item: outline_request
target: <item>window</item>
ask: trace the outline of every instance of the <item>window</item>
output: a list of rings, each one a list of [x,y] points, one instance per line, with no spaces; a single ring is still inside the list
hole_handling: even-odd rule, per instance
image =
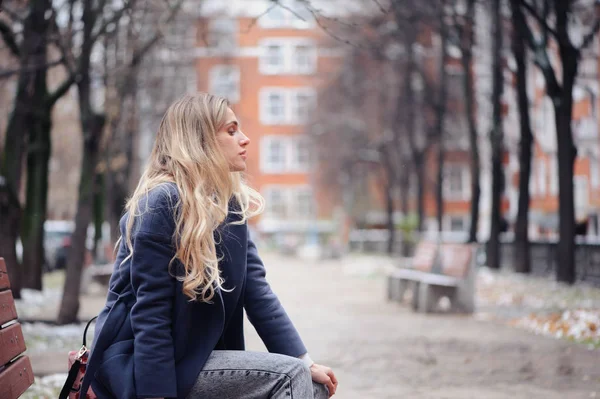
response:
[[[269,73],[276,74],[284,69],[284,49],[281,45],[275,44],[270,44],[264,48],[264,64],[263,69]]]
[[[285,101],[286,91],[283,89],[274,89],[263,89],[260,93],[260,119],[263,124],[280,124],[284,123],[286,116]]]
[[[296,186],[274,185],[270,185],[263,188],[263,195],[265,198],[265,215],[270,218],[289,219],[305,219],[314,217],[315,213],[315,204],[311,187],[307,186]]]
[[[264,173],[300,173],[307,172],[310,164],[310,155],[309,150],[308,141],[305,137],[272,135],[270,136],[264,136],[261,141],[260,153],[261,159],[261,171]]]
[[[263,138],[261,149],[261,169],[265,172],[278,172],[280,173],[285,171],[287,164],[286,160],[287,160],[286,154],[287,150],[285,137],[275,136],[267,136]]]
[[[268,186],[263,192],[265,199],[265,212],[266,216],[274,218],[285,218],[287,213],[286,208],[286,195],[285,191],[281,187],[275,186]]]
[[[444,190],[446,198],[453,200],[457,200],[468,199],[469,193],[469,171],[465,166],[453,165],[448,165],[446,168],[446,173],[444,183]]]
[[[310,163],[310,153],[308,140],[304,138],[300,138],[293,141],[293,165],[294,169],[299,170],[308,170]]]
[[[259,44],[260,51],[259,66],[259,71],[263,74],[269,75],[278,74],[313,74],[316,70],[317,48],[312,40],[303,38],[271,38],[262,40]]]
[[[211,21],[209,27],[208,43],[209,47],[217,48],[221,50],[234,50],[237,46],[237,22],[235,19],[225,18],[218,18]]]
[[[546,168],[545,159],[538,159],[536,162],[536,170],[537,184],[538,188],[537,189],[537,193],[541,196],[546,195]]]
[[[588,211],[589,201],[589,192],[587,176],[583,176],[574,176],[573,183],[574,181],[574,190],[575,214],[576,218],[580,218],[586,216]]]
[[[314,89],[304,88],[294,88],[290,89],[282,88],[263,88],[260,93],[260,107],[261,123],[269,125],[285,124],[292,125],[300,125],[306,123],[310,118],[314,106],[316,95]]]
[[[210,69],[209,85],[211,93],[228,99],[231,103],[235,103],[239,102],[240,96],[240,70],[238,66],[230,65],[217,65]]]
[[[294,99],[293,103],[292,118],[297,124],[301,124],[305,123],[309,120],[311,112],[313,108],[313,101],[314,93],[310,90],[300,90],[292,94]]]
[[[295,204],[294,208],[295,214],[294,216],[302,218],[310,217],[314,216],[314,205],[312,191],[309,187],[299,187],[294,190],[294,194]]]
[[[296,45],[293,49],[293,57],[294,69],[298,72],[296,73],[307,74],[314,73],[316,66],[316,50],[315,46],[306,44]]]
[[[590,156],[590,184],[593,190],[594,189],[598,189],[600,186],[600,167],[598,159],[594,156]]]
[[[454,232],[462,232],[466,231],[468,227],[465,218],[461,216],[449,216],[448,219],[448,227],[449,231]]]

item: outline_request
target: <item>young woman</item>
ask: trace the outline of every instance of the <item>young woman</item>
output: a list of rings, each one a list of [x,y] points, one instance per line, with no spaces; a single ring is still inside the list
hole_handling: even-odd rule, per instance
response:
[[[337,381],[332,369],[312,362],[300,337],[265,278],[265,269],[248,234],[247,220],[263,209],[263,198],[243,182],[242,173],[246,168],[248,139],[226,100],[204,93],[185,96],[170,106],[162,120],[148,164],[121,220],[121,239],[105,307],[98,317],[94,342],[81,392],[86,392],[89,383],[98,398],[170,398],[235,399],[252,398],[321,399],[333,395],[337,387]],[[270,353],[244,352],[243,316],[244,309]]]

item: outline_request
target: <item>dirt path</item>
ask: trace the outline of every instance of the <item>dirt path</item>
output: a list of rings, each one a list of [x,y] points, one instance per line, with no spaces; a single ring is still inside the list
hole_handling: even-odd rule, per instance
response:
[[[385,302],[384,280],[379,268],[363,258],[316,263],[268,255],[265,259],[269,279],[300,332],[314,359],[334,368],[341,382],[337,397],[341,399],[431,398],[600,398],[600,351],[588,349],[584,346],[536,335],[489,321],[479,321],[472,317],[449,315],[417,315],[402,305]],[[248,349],[264,351],[264,347],[250,326],[247,330]]]

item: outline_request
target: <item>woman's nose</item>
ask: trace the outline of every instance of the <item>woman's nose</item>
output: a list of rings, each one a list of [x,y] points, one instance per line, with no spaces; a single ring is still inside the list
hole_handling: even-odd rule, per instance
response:
[[[242,146],[246,146],[250,143],[250,139],[242,132],[240,132],[242,136],[242,137],[240,141],[240,145]]]

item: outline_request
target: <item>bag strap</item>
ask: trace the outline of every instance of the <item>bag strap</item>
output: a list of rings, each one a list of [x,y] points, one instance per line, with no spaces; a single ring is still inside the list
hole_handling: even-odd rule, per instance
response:
[[[80,368],[81,362],[80,360],[75,360],[71,367],[69,371],[68,376],[62,388],[58,398],[61,399],[67,399],[70,392],[74,384]]]
[[[89,327],[93,321],[94,321],[99,317],[97,316],[96,316],[89,320],[84,330],[83,337],[83,344],[84,348],[86,345],[87,339],[86,341],[87,336],[87,332],[89,328]]]
[[[81,364],[81,358],[90,350],[86,347],[87,339],[87,332],[92,322],[96,320],[98,316],[96,316],[90,320],[89,320],[84,330],[83,337],[83,343],[82,347],[79,351],[75,360],[70,369],[66,380],[63,386],[59,395],[59,399],[67,399],[69,394],[71,391],[78,375]],[[79,396],[83,399],[86,398],[85,394],[83,397]]]

